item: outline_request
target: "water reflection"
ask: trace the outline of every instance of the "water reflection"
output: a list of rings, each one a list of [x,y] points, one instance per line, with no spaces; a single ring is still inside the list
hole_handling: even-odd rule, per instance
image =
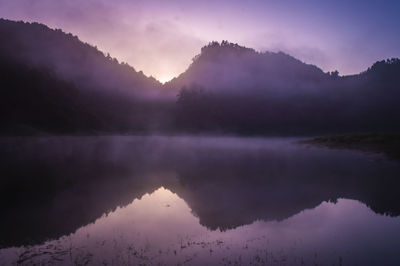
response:
[[[1,251],[0,263],[6,260],[30,260],[31,255],[46,251],[49,255],[32,257],[34,261],[59,259],[66,263],[90,261],[96,263],[103,259],[109,262],[138,261],[137,255],[148,260],[171,262],[195,261],[199,263],[245,259],[260,263],[266,253],[270,263],[306,262],[325,261],[339,265],[340,260],[359,261],[373,265],[378,259],[388,262],[397,260],[392,252],[398,243],[399,221],[397,217],[400,213],[400,195],[398,191],[400,164],[386,159],[382,156],[351,151],[333,150],[297,144],[293,139],[160,137],[56,137],[24,139],[0,139],[0,205],[2,216],[0,221]],[[383,257],[370,258],[368,263],[357,253],[368,251],[367,258],[372,254]],[[253,246],[245,241],[265,236],[252,242],[259,244]],[[199,244],[189,248],[188,239]],[[30,248],[10,248],[28,244]],[[136,244],[126,251],[133,240]],[[107,248],[101,249],[103,239]],[[67,243],[74,252],[67,251]],[[354,199],[350,200],[336,200],[341,198]],[[391,215],[381,216],[374,213]],[[386,243],[380,243],[386,237]],[[245,242],[251,251],[247,251]]]
[[[5,263],[40,264],[87,265],[137,265],[141,264],[150,265],[181,265],[187,263],[197,265],[236,264],[247,265],[251,263],[273,265],[355,265],[381,265],[383,261],[387,265],[398,263],[397,253],[400,242],[400,218],[377,215],[363,204],[357,201],[341,199],[336,203],[324,202],[312,210],[303,211],[281,222],[270,222],[256,221],[251,224],[224,231],[208,229],[200,224],[198,219],[183,199],[165,188],[159,188],[151,194],[147,194],[124,207],[120,207],[98,219],[93,223],[78,229],[75,233],[37,246],[4,249],[0,251],[0,257]]]

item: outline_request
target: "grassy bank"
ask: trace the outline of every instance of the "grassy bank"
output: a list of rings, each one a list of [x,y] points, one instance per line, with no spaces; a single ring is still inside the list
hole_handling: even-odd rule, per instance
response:
[[[360,133],[356,134],[348,134],[344,135],[328,136],[318,137],[311,139],[303,141],[301,142],[307,144],[320,145],[332,148],[358,150],[366,152],[380,153],[384,154],[390,158],[400,161],[400,133]]]

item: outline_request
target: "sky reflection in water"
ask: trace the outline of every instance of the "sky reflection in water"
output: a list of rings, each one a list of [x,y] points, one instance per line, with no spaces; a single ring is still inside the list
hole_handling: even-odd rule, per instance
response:
[[[218,230],[210,230],[199,224],[199,220],[191,211],[188,205],[176,194],[162,187],[152,193],[135,200],[130,204],[101,217],[93,223],[78,229],[75,233],[37,246],[2,249],[0,254],[6,264],[15,262],[26,263],[64,264],[65,265],[90,263],[94,265],[157,264],[182,264],[187,263],[200,265],[239,263],[245,265],[251,263],[273,265],[296,265],[322,263],[330,265],[352,265],[356,263],[363,265],[380,265],[383,259],[389,266],[390,258],[395,266],[398,247],[400,243],[400,219],[376,214],[362,203],[354,200],[339,199],[337,203],[324,202],[314,209],[305,210],[281,222],[274,221],[268,222],[256,221],[251,224],[224,231]]]

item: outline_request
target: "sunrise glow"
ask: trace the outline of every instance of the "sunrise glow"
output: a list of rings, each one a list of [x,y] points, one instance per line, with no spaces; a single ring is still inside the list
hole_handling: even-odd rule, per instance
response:
[[[127,62],[135,68],[164,82],[184,72],[190,64],[193,56],[199,53],[202,46],[213,40],[217,41],[226,40],[259,50],[284,51],[307,63],[318,65],[325,71],[337,70],[342,74],[354,74],[363,71],[378,59],[399,56],[400,52],[398,29],[400,25],[398,18],[399,1],[376,2],[370,1],[255,1],[210,1],[169,1],[167,6],[163,1],[156,0],[146,1],[124,1],[87,0],[83,4],[79,1],[32,1],[28,0],[16,1],[0,0],[0,17],[16,20],[35,21],[78,35],[80,39],[96,46],[121,61]]]

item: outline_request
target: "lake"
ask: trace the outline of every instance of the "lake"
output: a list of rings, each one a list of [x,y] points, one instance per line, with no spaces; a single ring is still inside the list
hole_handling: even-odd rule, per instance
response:
[[[384,155],[318,147],[299,143],[300,138],[251,138],[229,137],[104,136],[100,137],[64,137],[0,138],[1,203],[0,250],[0,265],[49,265],[298,265],[400,265],[400,195],[399,191],[400,163],[387,159]]]

